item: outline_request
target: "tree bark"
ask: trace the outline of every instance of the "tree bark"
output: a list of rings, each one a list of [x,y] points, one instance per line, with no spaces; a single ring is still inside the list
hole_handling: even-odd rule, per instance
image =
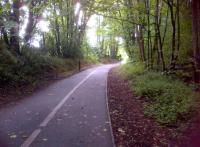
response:
[[[10,49],[14,51],[15,53],[19,55],[20,53],[19,35],[19,24],[20,22],[19,17],[20,1],[21,0],[15,0],[14,2],[13,0],[13,4],[12,6],[13,12],[11,14],[10,19],[13,21],[14,25],[10,30]]]
[[[161,22],[161,10],[159,9],[162,9],[158,7],[160,6],[161,8],[161,4],[159,0],[156,0],[155,16],[155,30],[157,39],[156,40],[158,52],[158,61],[157,63],[159,67],[160,61],[161,61],[162,65],[162,69],[164,72],[165,68],[165,61],[163,51],[163,46],[160,28]]]
[[[3,37],[6,44],[7,45],[9,46],[10,44],[8,37],[8,35],[4,27],[3,27],[1,31],[2,31]]]
[[[33,10],[32,10],[34,6],[34,2],[32,1],[30,5],[29,12],[28,22],[27,25],[25,33],[26,32],[24,39],[26,45],[27,44],[29,47],[30,43],[31,42],[29,42],[32,37],[32,33],[34,29],[35,25],[35,22]]]
[[[199,83],[200,81],[200,1],[198,0],[193,0],[192,3],[192,9],[193,25],[192,31],[193,33],[193,48],[194,64],[194,82]]]
[[[172,31],[172,49],[171,58],[171,62],[170,69],[174,70],[175,68],[176,62],[175,58],[176,44],[176,21],[174,15],[174,4],[173,0],[168,0],[168,6],[170,10],[171,17]]]
[[[150,41],[151,37],[150,22],[150,1],[149,0],[145,0],[145,4],[147,19],[147,34],[148,32],[147,39],[147,64],[148,68],[150,65],[152,68],[152,57],[151,59],[152,55],[151,57],[152,51],[150,43],[152,43]]]
[[[142,25],[138,25],[136,30],[137,32],[137,39],[140,51],[140,53],[141,61],[144,62],[146,61],[146,59],[144,47],[144,43],[143,32],[141,26]]]

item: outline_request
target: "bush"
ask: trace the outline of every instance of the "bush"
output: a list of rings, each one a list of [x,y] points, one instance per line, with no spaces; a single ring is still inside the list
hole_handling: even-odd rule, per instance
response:
[[[98,62],[98,57],[94,55],[89,55],[91,56],[85,57],[84,61],[89,64],[98,63],[99,61]]]
[[[9,50],[5,49],[6,50],[1,50],[0,57],[0,82],[1,86],[6,84],[15,86],[20,85],[24,85],[28,84],[33,85],[39,80],[46,75],[49,75],[50,73],[63,72],[68,71],[74,68],[74,63],[72,60],[68,60],[55,57],[51,57],[46,55],[41,54],[39,51],[35,50],[27,49],[23,49],[22,52],[22,56],[18,56],[18,57],[12,54]]]
[[[48,55],[47,59],[48,57],[48,61],[54,70],[59,73],[61,72],[65,72],[75,69],[76,67],[77,66],[75,61],[70,59],[64,59],[56,57],[49,57]]]
[[[120,70],[119,70],[121,74],[125,75],[125,76],[129,79],[135,78],[133,77],[144,73],[145,69],[144,64],[140,63],[135,63],[134,65],[130,63],[128,64],[126,64],[120,67]]]
[[[20,62],[11,52],[6,49],[2,49],[1,51],[0,49],[0,79],[1,83],[0,83],[1,85],[5,83],[7,83],[7,81],[11,81],[16,79],[16,76],[14,75],[15,69],[16,71],[19,63],[20,65]]]
[[[150,116],[153,116],[159,123],[163,124],[167,124],[169,125],[174,124],[181,118],[186,118],[187,115],[190,111],[190,109],[194,101],[195,97],[195,95],[191,87],[188,86],[184,83],[178,80],[176,80],[168,76],[166,76],[159,72],[141,70],[141,68],[137,67],[140,65],[131,65],[134,67],[130,67],[130,65],[125,65],[122,69],[122,73],[126,73],[124,74],[129,78],[131,87],[134,91],[136,95],[147,98],[149,101],[148,105],[145,108],[145,113]]]

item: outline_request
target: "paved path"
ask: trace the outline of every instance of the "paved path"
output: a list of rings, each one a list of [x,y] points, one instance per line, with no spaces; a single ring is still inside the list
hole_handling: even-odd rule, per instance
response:
[[[51,147],[112,147],[113,145],[109,119],[107,111],[106,89],[107,81],[107,73],[114,65],[104,65],[102,66],[90,69],[65,79],[51,85],[44,90],[37,93],[16,103],[11,104],[0,110],[0,147]]]

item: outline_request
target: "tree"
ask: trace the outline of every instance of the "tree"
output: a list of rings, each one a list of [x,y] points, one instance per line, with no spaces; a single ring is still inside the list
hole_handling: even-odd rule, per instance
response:
[[[10,30],[10,49],[12,50],[19,55],[20,53],[19,35],[19,31],[20,19],[19,21],[20,14],[19,10],[21,6],[21,4],[22,4],[20,0],[14,0],[12,6],[12,11],[10,15],[10,20],[12,21],[13,25]]]
[[[200,83],[200,1],[198,0],[192,0],[192,7],[193,27],[192,31],[193,33],[192,37],[193,35],[193,49],[194,65],[194,81],[198,83],[199,81]]]

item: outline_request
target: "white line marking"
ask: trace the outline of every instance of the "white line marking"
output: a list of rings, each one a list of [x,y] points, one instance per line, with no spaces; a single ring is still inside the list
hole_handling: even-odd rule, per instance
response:
[[[36,138],[40,133],[42,131],[40,129],[36,129],[29,137],[21,146],[22,147],[29,147],[31,144]]]
[[[40,127],[44,127],[47,126],[48,122],[54,117],[57,112],[63,105],[70,96],[84,83],[95,71],[94,71],[91,73],[77,85],[68,93],[65,97],[53,110],[44,120],[40,125]]]
[[[47,125],[55,115],[57,112],[64,104],[73,93],[85,82],[94,74],[95,71],[96,73],[96,70],[92,72],[85,78],[72,89],[60,102],[52,111],[42,122],[39,126],[42,127],[46,127]],[[29,147],[31,144],[36,138],[40,133],[41,131],[41,129],[36,129],[25,141],[22,145],[21,147]]]

